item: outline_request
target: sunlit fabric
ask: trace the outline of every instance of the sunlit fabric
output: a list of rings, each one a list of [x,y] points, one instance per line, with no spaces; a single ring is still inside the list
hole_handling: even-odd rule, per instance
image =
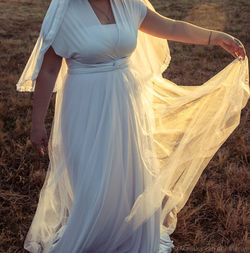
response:
[[[139,26],[146,14],[146,7],[153,9],[152,5],[146,0],[111,0],[112,8],[117,24],[102,25],[86,0],[53,0],[44,20],[40,34],[36,44],[17,86],[17,91],[33,92],[46,49],[52,46],[57,54],[63,57],[63,63],[55,85],[56,99],[55,110],[49,142],[49,165],[45,181],[40,193],[39,201],[36,212],[25,241],[25,248],[31,252],[68,253],[89,252],[130,253],[155,253],[170,252],[173,245],[169,235],[176,229],[177,214],[186,203],[202,172],[215,153],[239,124],[241,111],[249,99],[248,58],[243,61],[235,60],[207,82],[199,86],[180,86],[162,77],[162,73],[168,66],[170,58],[167,40],[157,38],[138,31]]]

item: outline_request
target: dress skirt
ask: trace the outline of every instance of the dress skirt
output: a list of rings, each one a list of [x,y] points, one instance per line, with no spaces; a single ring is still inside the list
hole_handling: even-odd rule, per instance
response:
[[[33,222],[40,220],[39,228],[42,233],[48,232],[47,244],[41,245],[41,252],[60,253],[74,252],[89,253],[114,252],[125,253],[150,253],[159,252],[160,238],[160,220],[161,210],[156,211],[144,224],[134,231],[129,223],[124,222],[138,196],[144,191],[146,186],[154,177],[148,167],[148,161],[141,146],[146,143],[150,144],[150,140],[144,130],[150,128],[146,124],[141,104],[138,80],[129,68],[127,59],[121,60],[121,66],[108,66],[100,70],[96,69],[88,70],[78,67],[70,69],[62,89],[57,92],[55,112],[49,143],[50,164],[46,179],[40,194],[40,198],[38,207]],[[33,229],[39,229],[33,224]]]
[[[87,1],[76,0],[70,1],[62,23],[54,38],[50,41],[55,53],[63,58],[62,65],[55,86],[57,91],[55,109],[48,149],[50,161],[44,184],[41,190],[36,212],[24,243],[24,248],[33,253],[165,253],[171,252],[172,245],[168,235],[174,231],[177,220],[177,214],[185,204],[202,172],[215,153],[239,123],[241,110],[246,104],[249,97],[248,64],[247,60],[241,63],[237,59],[201,86],[179,86],[161,76],[170,59],[168,44],[142,32],[138,33],[138,29],[147,11],[146,5],[140,0],[118,1],[111,1],[116,24],[101,25]],[[32,83],[29,76],[27,85]],[[30,67],[34,63],[31,57]],[[28,89],[24,84],[23,90]]]

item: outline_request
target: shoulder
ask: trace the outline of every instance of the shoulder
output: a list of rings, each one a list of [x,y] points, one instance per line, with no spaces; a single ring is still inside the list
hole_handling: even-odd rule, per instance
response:
[[[128,9],[131,14],[135,16],[139,16],[140,17],[145,15],[147,8],[147,0],[113,0],[116,1],[120,1],[125,8]]]
[[[141,8],[145,8],[147,4],[146,5],[146,0],[114,0],[114,2],[117,2],[118,1],[122,3],[122,5],[128,8],[135,10],[135,11]]]
[[[147,11],[147,6],[145,2],[147,1],[144,2],[144,0],[124,0],[130,3],[131,11],[131,12],[134,16],[137,21],[138,25],[139,26],[143,20],[146,15]]]
[[[147,11],[148,0],[110,0],[113,1],[117,6],[116,10],[118,11],[122,20],[127,23],[132,25],[136,28],[138,29],[138,28],[146,15]]]
[[[141,8],[142,6],[146,6],[145,2],[142,0],[123,0],[129,3],[128,4],[132,7],[137,8]]]

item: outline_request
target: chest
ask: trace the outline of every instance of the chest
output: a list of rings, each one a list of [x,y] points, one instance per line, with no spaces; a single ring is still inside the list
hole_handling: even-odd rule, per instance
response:
[[[114,3],[110,0],[114,17],[115,23],[102,25],[98,18],[87,0],[75,0],[70,2],[70,4],[66,13],[62,24],[56,37],[55,44],[60,44],[63,49],[67,52],[68,57],[76,58],[77,57],[85,58],[89,62],[96,62],[96,58],[100,60],[100,58],[104,57],[104,61],[107,57],[114,58],[128,56],[136,49],[138,29],[132,23],[128,12],[126,12],[118,2]]]

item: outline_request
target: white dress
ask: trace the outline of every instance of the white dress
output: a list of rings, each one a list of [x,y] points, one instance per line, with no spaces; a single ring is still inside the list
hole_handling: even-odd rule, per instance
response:
[[[62,97],[62,104],[56,103],[53,124],[50,139],[50,163],[47,178],[51,167],[67,167],[63,172],[62,181],[53,186],[56,194],[56,187],[65,187],[65,196],[57,196],[47,193],[45,183],[42,190],[36,213],[29,233],[32,234],[32,229],[39,229],[41,233],[50,235],[47,242],[32,242],[27,235],[25,246],[29,251],[35,252],[66,253],[154,253],[159,252],[160,238],[160,210],[134,232],[130,228],[123,225],[124,218],[128,216],[136,199],[144,189],[145,180],[150,180],[151,176],[148,172],[148,178],[144,178],[143,170],[145,165],[140,153],[140,139],[143,135],[136,113],[140,112],[139,82],[130,66],[129,58],[136,46],[138,28],[146,14],[146,6],[138,1],[131,1],[131,7],[137,13],[135,20],[128,16],[128,22],[134,22],[133,27],[121,23],[115,9],[115,4],[111,1],[116,24],[102,25],[97,17],[88,1],[77,0],[71,1],[61,27],[52,46],[56,53],[66,59],[68,70],[64,85],[57,95]],[[61,220],[65,220],[51,237],[48,225],[51,221],[51,230],[55,214],[51,211],[55,205],[62,205],[66,201],[72,203],[72,210],[62,210]],[[66,177],[70,179],[66,186]]]
[[[24,248],[33,253],[153,253],[170,252],[173,245],[168,235],[175,229],[177,212],[183,207],[205,167],[218,149],[239,123],[241,110],[246,104],[249,97],[248,76],[248,63],[246,59],[242,64],[236,60],[201,86],[179,86],[157,74],[157,63],[161,56],[165,59],[165,47],[152,53],[147,61],[152,63],[144,68],[145,56],[137,55],[139,61],[132,61],[139,36],[144,51],[151,48],[151,41],[138,34],[138,28],[146,14],[146,5],[140,0],[111,0],[111,5],[115,19],[115,24],[101,25],[88,0],[71,0],[59,30],[52,44],[56,53],[64,58],[62,67],[67,65],[67,75],[59,75],[60,84],[57,89],[55,110],[49,142],[49,165],[44,184],[41,190],[37,209],[24,243]],[[31,57],[19,82],[19,90],[30,91],[33,84],[33,72],[36,62],[36,57]],[[40,36],[32,56],[38,53],[43,36]],[[155,66],[154,77],[147,81]],[[162,45],[153,40],[155,47]],[[51,25],[49,32],[57,25]],[[50,42],[50,32],[46,37]],[[164,229],[162,223],[167,224]],[[55,17],[53,24],[57,22]],[[135,65],[140,62],[140,66]]]

